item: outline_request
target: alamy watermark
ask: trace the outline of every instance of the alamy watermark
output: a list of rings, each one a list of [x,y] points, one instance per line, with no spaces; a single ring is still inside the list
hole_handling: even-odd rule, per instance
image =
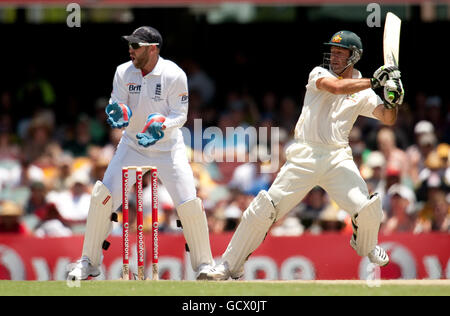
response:
[[[277,127],[257,127],[252,126],[242,127],[226,127],[225,130],[215,126],[211,126],[203,129],[202,119],[194,119],[193,131],[185,127],[181,128],[185,141],[186,145],[192,148],[191,162],[207,163],[216,162],[238,162],[261,163],[263,167],[261,169],[261,173],[272,173],[278,171],[280,163],[279,155],[280,153],[280,129]]]
[[[67,26],[71,28],[76,27],[81,27],[81,8],[79,4],[77,3],[69,3],[66,7],[66,11],[71,13],[67,14],[66,22]]]
[[[366,8],[366,11],[371,13],[367,16],[366,21],[366,23],[368,27],[380,27],[381,25],[381,8],[380,4],[376,3],[369,3]]]

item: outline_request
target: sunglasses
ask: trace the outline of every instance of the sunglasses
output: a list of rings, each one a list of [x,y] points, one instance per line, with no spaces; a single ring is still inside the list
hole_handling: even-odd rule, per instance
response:
[[[159,43],[147,43],[141,42],[139,43],[128,43],[129,47],[133,49],[137,49],[143,46],[159,45]]]

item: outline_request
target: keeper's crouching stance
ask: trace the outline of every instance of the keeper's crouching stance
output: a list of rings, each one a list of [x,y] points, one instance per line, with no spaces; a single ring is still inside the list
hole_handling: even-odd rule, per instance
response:
[[[272,224],[285,215],[301,201],[310,190],[316,186],[321,186],[337,204],[351,216],[353,225],[353,233],[350,243],[351,247],[361,256],[368,256],[370,261],[381,266],[388,264],[389,260],[387,253],[377,245],[379,229],[382,217],[381,201],[377,195],[369,196],[368,188],[353,160],[351,148],[348,143],[348,136],[358,116],[361,115],[375,119],[386,125],[394,125],[397,115],[397,106],[402,103],[404,94],[398,67],[380,67],[371,78],[362,78],[361,73],[352,67],[362,56],[362,43],[357,35],[348,31],[341,31],[333,35],[329,42],[324,44],[331,48],[324,56],[324,64],[313,69],[309,76],[302,112],[295,129],[295,141],[286,151],[287,160],[268,192],[261,191],[243,214],[242,220],[222,257],[222,261],[207,273],[207,278],[211,280],[225,280],[229,278],[238,278],[242,276],[244,263],[252,252],[261,244]],[[380,87],[384,89],[384,101],[372,90]]]

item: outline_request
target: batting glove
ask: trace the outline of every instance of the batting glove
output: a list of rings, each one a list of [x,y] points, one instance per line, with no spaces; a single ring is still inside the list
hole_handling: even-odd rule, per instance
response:
[[[111,103],[106,107],[105,111],[108,117],[107,120],[108,124],[113,128],[121,128],[125,127],[129,125],[129,120],[132,116],[132,112],[131,109],[126,105],[127,104],[114,102],[115,103]]]
[[[149,115],[145,126],[141,133],[137,133],[136,137],[139,141],[138,140],[138,144],[144,147],[148,147],[155,144],[159,140],[164,137],[164,131],[163,133],[165,117],[163,115],[156,113]]]
[[[401,79],[390,79],[386,81],[384,88],[384,104],[385,108],[390,109],[392,109],[402,104],[403,103],[404,95],[404,91]]]
[[[384,65],[379,68],[374,72],[373,77],[372,79],[371,77],[371,83],[372,89],[375,89],[385,85],[387,80],[392,79],[400,79],[401,75],[401,73],[398,67],[396,66],[386,66]]]

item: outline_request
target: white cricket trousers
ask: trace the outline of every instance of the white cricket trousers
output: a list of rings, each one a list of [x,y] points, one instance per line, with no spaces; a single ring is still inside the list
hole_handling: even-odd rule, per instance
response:
[[[330,146],[321,144],[308,144],[296,142],[289,146],[286,151],[286,155],[287,161],[280,171],[268,192],[273,201],[277,211],[277,220],[281,218],[299,203],[312,188],[316,186],[321,186],[340,207],[351,215],[360,209],[367,201],[369,195],[367,185],[361,176],[359,171],[353,160],[351,148],[349,146],[343,147]]]
[[[128,166],[153,166],[157,167],[158,173],[158,177],[166,188],[172,199],[176,208],[185,202],[196,198],[196,191],[193,173],[188,161],[186,150],[184,144],[174,146],[173,151],[155,152],[151,152],[139,151],[122,139],[104,175],[103,184],[111,191],[113,202],[113,211],[115,211],[122,205],[122,168]],[[135,170],[129,169],[129,188],[135,183]]]

